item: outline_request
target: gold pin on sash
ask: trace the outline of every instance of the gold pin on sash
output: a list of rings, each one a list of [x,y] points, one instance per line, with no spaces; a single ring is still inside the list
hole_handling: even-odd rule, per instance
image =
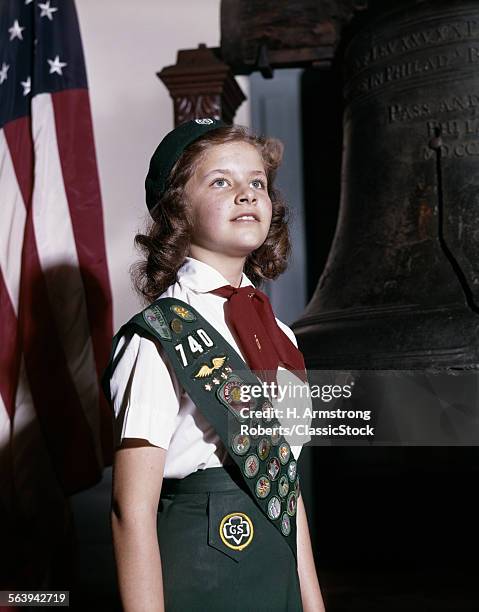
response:
[[[211,367],[207,364],[202,364],[198,371],[194,374],[194,378],[202,378],[210,376],[214,371],[222,367],[225,362],[227,358],[226,356],[218,356],[211,359]]]

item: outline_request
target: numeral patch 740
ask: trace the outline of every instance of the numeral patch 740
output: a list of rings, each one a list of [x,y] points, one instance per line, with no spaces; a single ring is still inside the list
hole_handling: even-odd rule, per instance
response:
[[[199,328],[195,330],[196,337],[192,334],[187,335],[182,341],[174,346],[175,351],[176,350],[183,367],[186,367],[200,355],[215,345],[209,336],[203,329]]]

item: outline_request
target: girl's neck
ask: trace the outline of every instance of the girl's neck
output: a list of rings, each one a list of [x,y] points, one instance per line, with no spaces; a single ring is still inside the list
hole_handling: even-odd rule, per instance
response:
[[[197,247],[195,248],[190,248],[190,256],[211,266],[214,268],[224,276],[232,286],[239,287],[242,279],[243,268],[246,258],[244,257],[230,257],[222,254],[204,250]]]

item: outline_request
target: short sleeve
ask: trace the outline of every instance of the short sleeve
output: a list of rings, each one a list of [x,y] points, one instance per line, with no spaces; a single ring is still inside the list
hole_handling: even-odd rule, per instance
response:
[[[115,446],[119,446],[124,438],[137,438],[144,439],[156,446],[168,449],[175,427],[175,421],[179,411],[182,389],[174,372],[159,342],[128,331],[119,341],[114,358],[116,365],[110,380],[110,388],[115,420],[114,424]]]

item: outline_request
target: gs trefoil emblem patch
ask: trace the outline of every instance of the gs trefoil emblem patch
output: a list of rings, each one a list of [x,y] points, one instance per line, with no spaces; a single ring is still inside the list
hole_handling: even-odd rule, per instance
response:
[[[249,516],[244,513],[239,512],[235,512],[226,515],[222,519],[219,526],[219,532],[222,542],[229,548],[235,550],[242,550],[250,544],[253,538],[254,532],[253,524]]]

